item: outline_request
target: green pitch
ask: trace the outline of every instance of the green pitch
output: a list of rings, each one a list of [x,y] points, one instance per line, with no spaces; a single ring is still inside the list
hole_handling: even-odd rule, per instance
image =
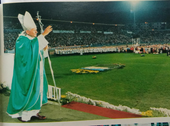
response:
[[[76,55],[64,56],[52,56],[51,58],[52,66],[54,71],[57,87],[61,87],[62,94],[64,94],[68,91],[90,98],[94,100],[100,100],[108,102],[113,105],[117,105],[121,104],[132,108],[140,109],[140,111],[144,111],[149,110],[150,107],[160,107],[170,109],[170,89],[170,58],[164,54],[158,54],[160,55],[152,54],[145,54],[145,57],[141,57],[141,54],[125,53],[111,53],[109,54],[94,54],[98,57],[95,59],[91,58],[95,55],[81,55],[74,56]],[[84,67],[97,65],[100,64],[111,64],[114,63],[118,63],[125,64],[125,67],[122,69],[113,69],[108,71],[102,72],[95,74],[76,74],[71,72],[71,69],[76,69]],[[53,85],[51,74],[47,59],[45,66],[48,80],[49,84]]]

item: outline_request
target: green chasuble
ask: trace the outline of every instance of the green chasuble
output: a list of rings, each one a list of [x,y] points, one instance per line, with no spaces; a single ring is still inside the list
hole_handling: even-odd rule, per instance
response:
[[[11,92],[9,101],[7,111],[8,114],[13,115],[18,113],[22,113],[23,111],[40,110],[41,106],[41,104],[43,104],[47,103],[47,94],[48,86],[44,68],[44,65],[43,68],[43,97],[41,101],[40,84],[40,62],[41,60],[39,52],[39,46],[38,39],[36,36],[35,38],[31,40],[25,36],[21,36],[17,39],[15,47],[15,51],[14,66],[12,83],[11,88]],[[40,52],[43,54],[43,51]]]

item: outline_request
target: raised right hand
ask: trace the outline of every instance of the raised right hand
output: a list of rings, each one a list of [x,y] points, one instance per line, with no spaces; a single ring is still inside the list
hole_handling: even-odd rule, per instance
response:
[[[42,34],[44,37],[49,34],[52,30],[52,26],[49,25],[44,31]]]

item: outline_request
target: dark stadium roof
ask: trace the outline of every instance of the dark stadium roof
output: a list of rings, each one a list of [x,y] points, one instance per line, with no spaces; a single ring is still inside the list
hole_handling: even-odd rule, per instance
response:
[[[105,23],[115,23],[120,24],[129,23],[133,23],[134,17],[134,13],[131,2],[127,1],[108,1],[106,2],[48,2],[26,3],[4,4],[3,8],[4,16],[13,16],[17,17],[18,13],[24,14],[26,12],[24,11],[29,11],[33,17],[35,17],[38,10],[43,19],[46,19],[61,20],[86,22]],[[170,1],[141,1],[136,4],[135,11],[135,18],[136,22],[170,22]]]

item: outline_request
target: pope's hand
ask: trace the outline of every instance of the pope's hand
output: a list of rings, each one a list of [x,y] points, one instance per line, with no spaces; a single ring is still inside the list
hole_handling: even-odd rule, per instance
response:
[[[44,31],[42,34],[44,36],[48,35],[52,30],[52,26],[48,26]]]

